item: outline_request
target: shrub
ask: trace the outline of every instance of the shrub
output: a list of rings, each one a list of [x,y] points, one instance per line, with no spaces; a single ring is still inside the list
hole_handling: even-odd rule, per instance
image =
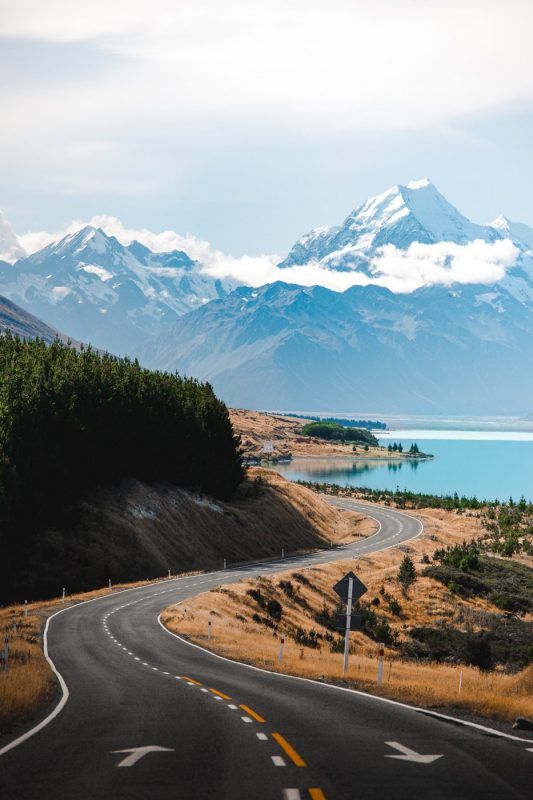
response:
[[[391,613],[396,616],[401,616],[402,612],[402,607],[400,603],[393,597],[391,597],[388,602],[389,608]]]
[[[409,555],[405,555],[402,560],[398,573],[398,579],[405,592],[416,580],[417,574],[413,560]]]
[[[298,626],[294,636],[296,643],[314,649],[318,648],[320,644],[321,635],[313,629],[307,631]]]
[[[282,607],[280,603],[274,599],[270,599],[267,603],[266,609],[271,618],[278,622],[281,620],[282,614]]]

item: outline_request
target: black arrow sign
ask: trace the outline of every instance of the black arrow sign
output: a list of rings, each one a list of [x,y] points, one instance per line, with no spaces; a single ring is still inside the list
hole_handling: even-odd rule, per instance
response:
[[[367,588],[354,573],[350,571],[332,588],[346,604],[348,602],[349,586],[349,580],[351,577],[353,581],[352,594],[352,600],[354,602],[367,592]]]

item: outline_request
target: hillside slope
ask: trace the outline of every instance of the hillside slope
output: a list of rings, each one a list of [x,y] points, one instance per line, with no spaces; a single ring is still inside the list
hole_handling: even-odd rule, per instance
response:
[[[283,547],[286,552],[325,546],[331,541],[340,542],[369,531],[373,526],[356,514],[346,515],[330,506],[313,492],[290,483],[274,472],[255,469],[250,471],[231,502],[225,502],[164,483],[150,485],[130,479],[122,481],[119,486],[100,487],[89,492],[79,506],[73,526],[45,529],[36,539],[20,579],[31,598],[33,586],[39,586],[40,596],[57,596],[64,585],[69,593],[106,585],[110,577],[114,583],[164,576],[170,568],[172,573],[220,567],[225,557],[229,563],[280,555]]]
[[[13,302],[0,295],[0,334],[7,331],[20,338],[29,339],[40,338],[50,345],[57,337],[63,341],[70,341],[67,336],[59,332]]]

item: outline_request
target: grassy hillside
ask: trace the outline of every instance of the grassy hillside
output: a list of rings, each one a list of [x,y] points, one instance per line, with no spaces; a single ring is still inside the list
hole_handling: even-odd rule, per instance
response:
[[[48,347],[42,340],[22,341],[7,334],[0,337],[0,528],[2,532],[0,559],[3,574],[0,583],[0,598],[27,597],[46,590],[39,573],[51,562],[46,553],[56,550],[53,538],[43,540],[42,530],[51,525],[63,532],[71,531],[77,519],[76,505],[92,486],[114,484],[126,477],[151,482],[164,481],[210,493],[216,497],[229,498],[244,477],[239,450],[225,405],[216,398],[210,386],[176,376],[142,369],[137,363],[88,350],[77,351],[57,341]],[[42,570],[29,574],[27,566],[37,548],[43,556]],[[94,548],[87,561],[100,557]]]
[[[519,715],[530,717],[533,713],[532,614],[511,615],[495,604],[490,584],[512,585],[516,595],[528,594],[532,570],[514,561],[482,557],[483,566],[480,570],[488,592],[462,594],[431,571],[443,568],[442,562],[428,555],[436,546],[461,547],[466,530],[476,531],[478,518],[462,520],[449,512],[423,512],[424,534],[399,547],[351,560],[242,581],[224,587],[222,593],[208,592],[181,606],[167,608],[163,618],[169,628],[224,655],[276,671],[330,681],[426,707],[465,712],[511,722]],[[349,672],[343,676],[343,638],[333,625],[339,609],[339,599],[331,587],[349,570],[355,570],[368,589],[361,602],[362,630],[352,633]],[[407,554],[414,561],[416,581],[405,590],[399,578],[399,567]],[[381,643],[384,647],[385,657],[382,686],[377,686],[377,659]],[[283,662],[278,664],[280,636],[285,635]],[[206,642],[207,620],[212,620],[212,639]]]
[[[58,595],[64,585],[68,591],[84,591],[107,584],[109,577],[113,583],[140,580],[166,575],[169,569],[174,573],[222,566],[224,557],[230,563],[251,559],[280,555],[283,547],[287,552],[327,545],[331,539],[346,537],[354,533],[354,518],[344,516],[308,490],[293,485],[275,473],[261,470],[252,470],[248,478],[240,484],[231,501],[226,502],[167,483],[146,484],[128,478],[116,486],[98,487],[89,492],[77,507],[77,519],[72,527],[47,527],[34,541],[21,573],[22,585],[37,586],[41,597]]]

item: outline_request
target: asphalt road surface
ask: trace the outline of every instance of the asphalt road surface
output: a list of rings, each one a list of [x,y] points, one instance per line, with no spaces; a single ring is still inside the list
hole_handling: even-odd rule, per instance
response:
[[[365,512],[379,520],[380,530],[366,540],[324,552],[174,580],[110,595],[62,611],[49,621],[48,651],[68,690],[68,698],[54,718],[40,730],[12,748],[0,750],[0,797],[12,800],[174,800],[205,798],[349,800],[428,798],[501,800],[532,797],[533,742],[509,739],[430,716],[418,710],[314,682],[273,674],[222,659],[182,640],[163,629],[157,618],[164,608],[216,586],[244,577],[359,555],[394,546],[421,533],[418,520],[391,509],[363,506],[345,500],[336,503]],[[272,648],[272,639],[266,634],[266,646]]]

